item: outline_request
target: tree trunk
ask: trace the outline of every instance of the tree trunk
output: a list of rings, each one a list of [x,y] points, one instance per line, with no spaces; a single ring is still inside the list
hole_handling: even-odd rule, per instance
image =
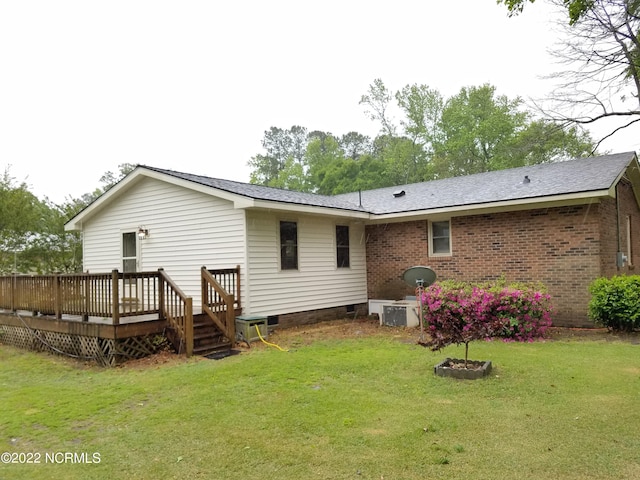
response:
[[[468,354],[468,348],[469,342],[465,342],[465,369],[467,368]]]

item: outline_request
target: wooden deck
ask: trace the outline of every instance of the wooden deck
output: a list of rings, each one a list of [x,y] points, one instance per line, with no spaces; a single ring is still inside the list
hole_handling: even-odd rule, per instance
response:
[[[203,314],[194,314],[192,299],[181,290],[162,269],[155,272],[122,273],[117,271],[103,274],[80,274],[33,276],[0,276],[0,342],[38,350],[48,350],[81,358],[96,358],[100,364],[114,365],[124,360],[154,353],[154,348],[162,343],[157,337],[166,337],[177,352],[189,355],[233,347],[235,343],[235,315],[241,311],[239,267],[234,269],[209,270],[202,266],[201,274]],[[194,326],[194,315],[198,322]]]

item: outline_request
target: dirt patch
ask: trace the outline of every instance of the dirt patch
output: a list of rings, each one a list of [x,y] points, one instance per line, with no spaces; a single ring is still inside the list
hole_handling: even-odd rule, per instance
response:
[[[565,340],[588,341],[617,341],[635,344],[640,344],[640,332],[628,333],[624,333],[612,332],[605,328],[569,328],[553,327],[548,330],[548,339],[553,340]]]
[[[394,338],[404,342],[418,342],[421,333],[419,327],[410,328],[402,327],[381,326],[377,319],[363,318],[364,319],[337,320],[276,330],[270,334],[269,341],[276,343],[280,342],[284,345],[299,344],[308,345],[318,340],[355,338],[365,336],[382,336]],[[630,333],[621,333],[611,332],[604,328],[573,328],[553,327],[548,330],[547,340],[556,341],[573,340],[596,341],[601,340],[626,342],[640,345],[640,332]]]
[[[289,349],[309,345],[315,342],[336,339],[346,339],[378,336],[392,338],[404,343],[417,343],[420,337],[420,327],[411,328],[401,327],[382,326],[376,318],[362,318],[336,320],[272,330],[266,340],[284,349]],[[566,328],[554,327],[549,329],[547,341],[619,341],[640,344],[640,333],[625,334],[610,332],[606,329]],[[166,365],[200,361],[212,361],[202,357],[195,356],[188,359],[183,355],[178,355],[167,349],[153,355],[139,359],[129,361],[118,367],[139,369],[150,368],[159,368]],[[258,340],[251,343],[250,347],[243,343],[238,343],[236,349],[243,351],[258,349],[273,348]]]
[[[163,366],[203,360],[207,360],[202,357],[195,356],[188,359],[185,355],[180,355],[168,348],[155,354],[136,359],[132,359],[118,365],[117,368],[138,369],[142,369],[159,368]]]
[[[363,318],[336,320],[292,327],[284,329],[276,329],[270,333],[268,341],[283,346],[308,345],[316,341],[380,336],[394,338],[401,340],[412,340],[417,341],[420,333],[419,328],[413,328],[382,326],[376,318]]]

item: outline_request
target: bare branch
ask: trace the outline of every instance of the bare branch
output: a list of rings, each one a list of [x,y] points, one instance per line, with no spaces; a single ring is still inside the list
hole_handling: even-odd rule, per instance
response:
[[[555,81],[557,87],[546,100],[534,102],[535,108],[547,118],[563,125],[592,125],[606,118],[640,118],[640,3],[636,0],[595,0],[590,8],[571,24],[565,18],[558,23],[564,33],[563,40],[552,52],[561,67],[559,71],[547,77]],[[635,123],[636,119],[616,128],[600,140],[597,144]],[[566,12],[566,0],[552,0],[561,10]]]
[[[611,137],[619,131],[620,131],[638,122],[640,122],[640,118],[637,118],[633,120],[622,126],[620,126],[616,128],[611,132],[600,139],[596,144],[592,152],[591,153],[593,154],[605,140]]]

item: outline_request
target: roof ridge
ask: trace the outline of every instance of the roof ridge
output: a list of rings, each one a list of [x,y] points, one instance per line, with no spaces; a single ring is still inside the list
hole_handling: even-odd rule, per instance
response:
[[[144,168],[230,193],[258,200],[364,212],[375,214],[389,214],[415,211],[469,206],[481,204],[529,199],[607,190],[636,155],[634,151],[590,157],[584,157],[558,162],[537,164],[460,176],[333,195],[324,195],[217,178],[140,165]],[[387,192],[405,190],[405,195],[392,196]],[[615,162],[616,168],[610,168]]]

